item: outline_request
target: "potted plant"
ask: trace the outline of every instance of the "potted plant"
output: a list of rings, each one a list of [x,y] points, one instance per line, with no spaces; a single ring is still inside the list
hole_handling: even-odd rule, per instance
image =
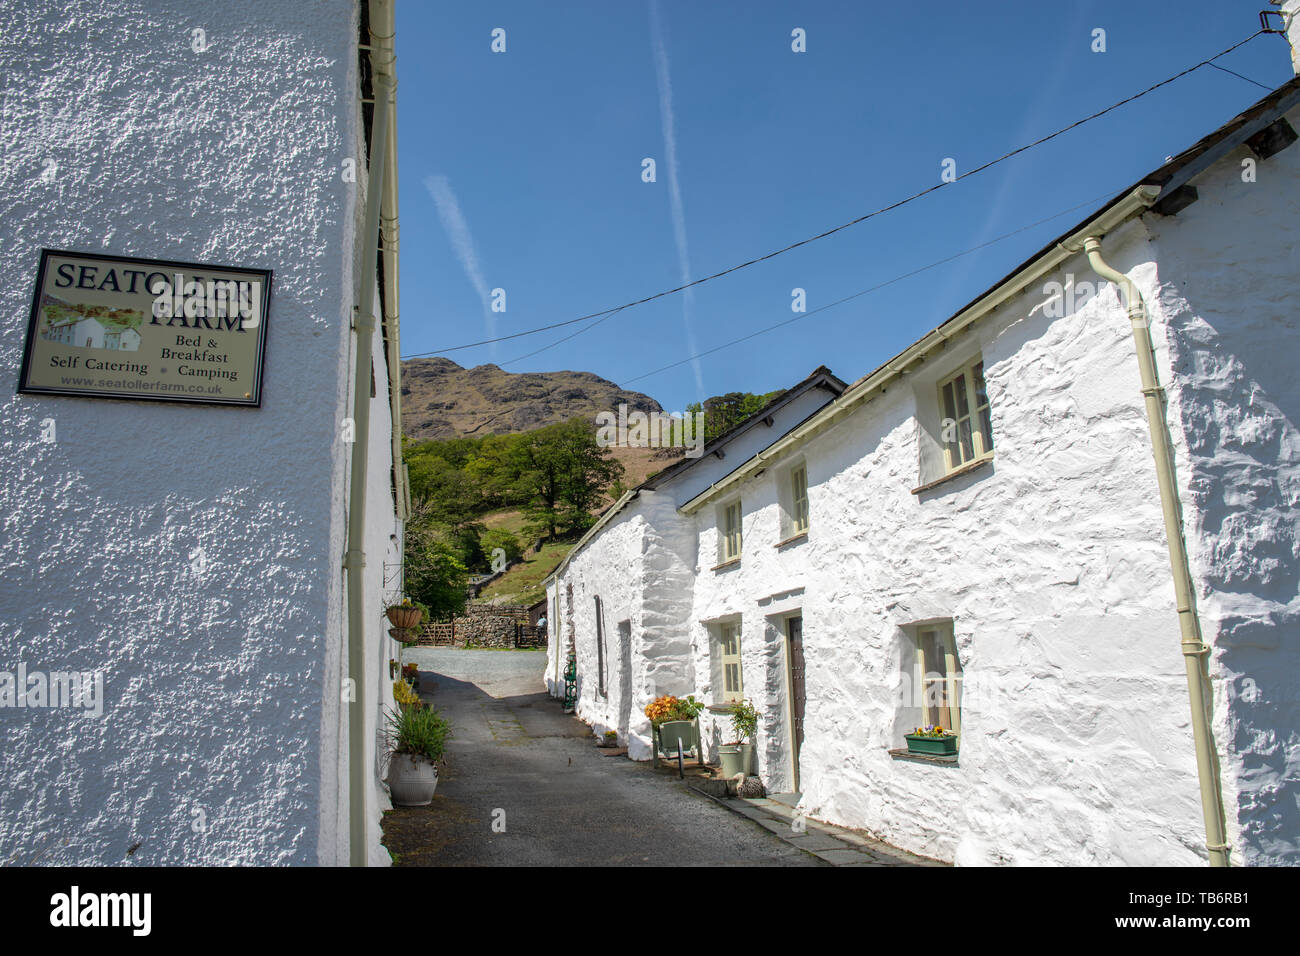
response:
[[[734,705],[731,714],[731,726],[736,739],[719,747],[719,754],[722,776],[731,777],[742,773],[747,776],[755,773],[754,747],[753,738],[756,733],[760,714],[749,699],[743,699]]]
[[[437,764],[444,752],[446,741],[450,735],[450,725],[437,710],[418,704],[401,705],[388,715],[387,737],[389,757],[388,783],[393,804],[397,806],[426,806],[431,802],[437,783]]]
[[[604,733],[602,739],[598,742],[597,746],[603,748],[616,748],[618,745],[618,736],[617,731],[609,730]]]
[[[420,684],[418,665],[411,663],[406,663],[401,666],[402,679],[408,683],[414,690],[418,692]]]
[[[704,706],[691,695],[681,698],[665,694],[651,702],[645,709],[645,713],[658,733],[660,747],[665,755],[671,755],[680,750],[684,752],[696,747],[695,721]]]
[[[409,597],[403,599],[401,603],[389,606],[385,612],[390,622],[394,627],[404,629],[412,629],[418,626],[423,616],[422,608],[413,603]]]
[[[416,643],[419,633],[419,626],[422,620],[428,618],[428,610],[424,605],[404,597],[401,603],[391,605],[384,611],[389,621],[393,626],[389,628],[389,633],[397,642],[407,645]]]
[[[917,754],[936,756],[947,756],[956,755],[958,751],[958,735],[940,726],[918,727],[914,732],[905,735],[908,751]]]

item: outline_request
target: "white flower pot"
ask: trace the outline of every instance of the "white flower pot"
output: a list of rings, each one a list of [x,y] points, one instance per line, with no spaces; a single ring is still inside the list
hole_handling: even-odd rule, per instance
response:
[[[387,783],[390,789],[392,803],[397,806],[413,807],[429,805],[436,788],[438,778],[436,764],[422,756],[402,753],[398,753],[391,756]]]

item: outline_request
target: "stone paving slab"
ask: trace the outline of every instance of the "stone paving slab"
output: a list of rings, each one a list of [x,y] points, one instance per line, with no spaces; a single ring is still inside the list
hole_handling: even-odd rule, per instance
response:
[[[795,834],[786,841],[800,848],[813,852],[818,852],[832,850],[844,850],[844,844],[834,837],[820,833],[806,833],[802,835]]]
[[[944,862],[917,855],[887,844],[861,833],[824,822],[802,818],[799,810],[783,802],[766,798],[716,797],[706,794],[711,799],[735,813],[757,823],[789,844],[835,866],[897,867],[902,866],[947,866]],[[797,816],[801,818],[802,826],[795,828],[794,823]]]

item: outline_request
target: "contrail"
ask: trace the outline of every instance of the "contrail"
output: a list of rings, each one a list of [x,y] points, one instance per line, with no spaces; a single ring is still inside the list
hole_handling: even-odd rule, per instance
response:
[[[657,0],[650,0],[650,16],[662,130],[664,141],[670,200],[680,277],[683,284],[690,281],[689,259],[684,210],[680,187],[671,82],[667,55]],[[693,290],[687,288],[683,295],[683,318],[687,341],[691,354],[697,352],[695,332],[692,318]],[[702,402],[705,396],[700,362],[697,357],[692,363],[699,398]]]
[[[487,338],[496,338],[496,319],[490,303],[490,289],[481,269],[471,233],[447,177],[443,175],[430,175],[424,179],[424,185],[434,201],[442,225],[464,272],[479,296],[483,308]],[[496,358],[497,344],[493,342],[492,349],[493,357]]]

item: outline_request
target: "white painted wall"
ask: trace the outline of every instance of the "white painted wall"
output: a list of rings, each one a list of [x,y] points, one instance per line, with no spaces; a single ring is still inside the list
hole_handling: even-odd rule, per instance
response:
[[[1199,605],[1206,640],[1213,643],[1217,693],[1215,731],[1224,760],[1229,829],[1241,851],[1239,863],[1300,864],[1300,569],[1300,376],[1296,375],[1297,331],[1294,280],[1300,269],[1300,149],[1294,145],[1254,165],[1255,182],[1243,182],[1243,161],[1254,157],[1243,147],[1196,181],[1200,199],[1177,216],[1153,224],[1163,280],[1157,305],[1169,328],[1171,353],[1180,376],[1176,417],[1189,442],[1185,479],[1189,544],[1200,591]],[[1288,116],[1292,126],[1300,127],[1299,109]]]
[[[745,554],[739,569],[699,575],[693,617],[698,622],[741,613],[747,690],[765,715],[758,743],[765,781],[775,790],[792,784],[783,761],[785,720],[781,649],[768,614],[802,610],[807,668],[806,737],[801,764],[802,808],[812,816],[873,831],[896,846],[963,863],[1193,863],[1197,860],[1200,817],[1176,619],[1133,349],[1126,319],[1111,291],[1063,320],[1044,319],[1041,292],[1014,299],[910,386],[895,387],[804,447],[810,481],[811,525],[808,542],[779,550],[774,469],[741,489],[747,515]],[[888,754],[917,715],[899,711],[906,624],[951,616],[967,686],[959,768],[896,760]],[[929,403],[939,374],[979,353],[985,359],[997,456],[992,467],[920,495],[918,402]],[[713,548],[712,509],[701,511],[701,554]],[[703,623],[696,623],[697,672],[702,672],[709,646]],[[1096,281],[1079,256],[1062,270]],[[1135,276],[1147,288],[1154,274],[1149,266]]]
[[[275,271],[261,410],[0,394],[0,514],[0,668],[105,670],[105,716],[0,709],[5,746],[0,753],[0,856],[58,864],[313,864],[346,860],[346,734],[338,706],[344,631],[342,559],[347,459],[338,424],[348,412],[359,188],[339,178],[341,158],[357,155],[356,5],[349,0],[241,2],[197,8],[177,0],[87,0],[41,7],[1,0],[0,75],[5,76],[6,161],[0,169],[0,231],[7,253],[0,265],[0,358],[14,382],[40,246],[269,268]],[[369,656],[377,670],[363,678],[380,693],[390,653],[378,620],[383,557],[395,528],[388,479],[384,366],[377,360],[368,531]],[[202,546],[211,568],[203,578],[189,572],[190,554]],[[57,442],[40,442],[41,421],[57,422]],[[196,27],[206,33],[206,53],[190,47]],[[53,181],[41,181],[46,158],[58,165]]]
[[[776,467],[744,485],[746,550],[740,568],[699,574],[693,613],[696,674],[709,674],[708,621],[742,614],[746,692],[764,712],[758,755],[769,788],[788,789],[784,665],[775,612],[802,611],[808,682],[807,735],[801,765],[804,810],[817,817],[873,831],[896,845],[962,863],[1193,864],[1205,857],[1185,680],[1155,479],[1127,319],[1109,288],[1075,314],[1048,321],[1038,290],[1011,301],[952,352],[962,361],[979,350],[985,358],[997,451],[993,467],[918,496],[924,406],[948,363],[887,394],[804,446],[811,489],[812,527],[808,542],[777,550]],[[1300,668],[1297,529],[1300,389],[1292,370],[1297,335],[1290,278],[1295,274],[1300,151],[1290,149],[1262,163],[1259,183],[1241,182],[1242,150],[1196,182],[1202,199],[1175,218],[1147,217],[1105,240],[1107,259],[1136,279],[1154,310],[1153,330],[1161,379],[1170,389],[1170,420],[1217,695],[1215,734],[1225,759],[1229,833],[1241,864],[1297,862],[1300,717],[1294,679]],[[961,757],[956,768],[891,759],[909,721],[898,706],[905,624],[951,616],[966,680]],[[700,554],[716,549],[715,511],[700,511]],[[1080,256],[1050,278],[1098,281]],[[729,726],[708,736],[730,740]]]

